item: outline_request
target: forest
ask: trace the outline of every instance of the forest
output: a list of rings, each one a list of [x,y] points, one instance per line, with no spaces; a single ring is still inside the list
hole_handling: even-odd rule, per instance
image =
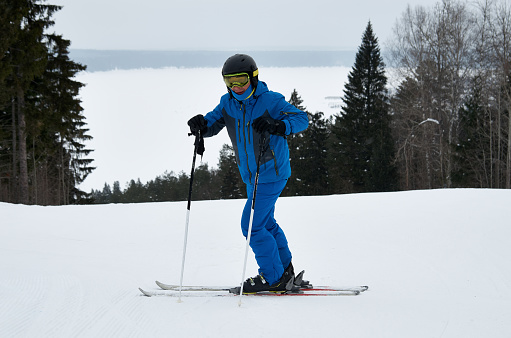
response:
[[[87,68],[69,59],[69,51],[70,41],[57,34],[46,32],[54,23],[51,16],[62,7],[46,4],[40,1],[1,0],[0,5],[0,201],[26,204],[55,205],[91,202],[90,195],[80,190],[78,186],[94,168],[90,166],[92,159],[87,157],[91,152],[85,145],[85,141],[92,139],[87,132],[85,118],[78,95],[82,84],[73,79],[78,72],[83,71]]]

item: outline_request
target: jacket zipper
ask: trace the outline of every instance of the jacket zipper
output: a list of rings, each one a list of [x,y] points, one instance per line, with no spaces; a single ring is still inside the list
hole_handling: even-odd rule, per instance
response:
[[[273,156],[274,160],[274,163],[276,174],[278,177],[279,175],[277,163],[277,160],[273,149],[272,148],[271,152]]]
[[[244,145],[244,149],[247,161],[246,160],[247,166],[247,170],[249,174],[249,183],[251,183],[252,174],[250,170],[249,163],[249,158],[247,150],[246,134],[248,134],[244,131],[243,130]],[[242,105],[243,109],[243,126],[245,123],[246,109],[246,105]]]
[[[238,133],[239,141],[241,144],[241,131],[240,124],[240,120],[238,120],[237,123]]]
[[[247,132],[249,146],[251,144],[250,137],[250,121],[248,121],[246,125],[247,127]]]

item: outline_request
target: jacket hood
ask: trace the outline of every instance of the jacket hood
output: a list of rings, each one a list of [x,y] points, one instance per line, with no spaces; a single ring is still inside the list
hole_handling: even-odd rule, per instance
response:
[[[256,96],[256,97],[264,93],[269,91],[268,87],[265,82],[261,81],[259,81],[255,91],[254,96]]]

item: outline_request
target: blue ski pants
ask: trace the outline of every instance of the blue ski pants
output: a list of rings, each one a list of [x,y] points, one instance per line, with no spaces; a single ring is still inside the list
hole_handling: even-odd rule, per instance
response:
[[[271,285],[279,281],[283,274],[284,270],[291,262],[292,257],[285,234],[274,218],[275,204],[286,184],[288,180],[282,180],[277,182],[265,183],[259,183],[257,187],[257,192],[254,210],[252,230],[250,245],[255,255],[256,260],[259,267],[259,274],[262,274],[266,280]],[[247,194],[248,198],[244,208],[241,220],[241,227],[244,236],[247,237],[253,196],[254,185],[247,184]]]

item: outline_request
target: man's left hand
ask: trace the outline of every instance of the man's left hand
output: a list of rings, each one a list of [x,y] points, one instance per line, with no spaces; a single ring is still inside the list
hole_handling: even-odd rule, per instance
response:
[[[255,119],[252,125],[254,130],[259,133],[262,134],[269,131],[270,134],[284,136],[286,131],[286,126],[284,122],[279,120],[274,119],[269,116],[262,116],[256,119]]]

